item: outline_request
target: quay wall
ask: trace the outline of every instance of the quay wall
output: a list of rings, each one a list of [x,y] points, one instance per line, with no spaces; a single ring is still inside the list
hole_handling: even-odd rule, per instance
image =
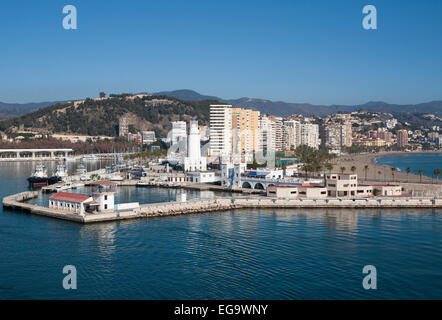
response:
[[[273,199],[272,198],[220,198],[208,200],[193,200],[185,202],[171,202],[142,205],[137,210],[140,216],[159,216],[206,212],[247,208],[268,208],[272,209],[283,208],[341,208],[339,209],[348,208],[442,208],[442,199],[393,199],[389,198],[377,199],[313,199]]]
[[[338,199],[334,198],[320,199],[275,199],[264,197],[245,197],[233,198],[223,197],[205,200],[191,200],[184,202],[170,202],[146,204],[141,204],[140,207],[132,210],[81,215],[77,214],[27,203],[23,202],[37,196],[37,192],[23,192],[18,194],[3,198],[3,206],[11,209],[25,211],[39,215],[82,223],[90,223],[128,219],[169,216],[230,210],[239,209],[255,209],[259,208],[280,209],[296,208],[309,209],[332,209],[337,208],[341,209],[350,208],[427,208],[442,208],[442,198],[435,199],[429,198],[378,198],[356,199]]]

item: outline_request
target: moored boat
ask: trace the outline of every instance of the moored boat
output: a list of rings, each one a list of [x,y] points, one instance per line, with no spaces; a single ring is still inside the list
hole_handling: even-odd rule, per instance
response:
[[[68,176],[68,169],[66,165],[60,164],[58,165],[57,166],[56,171],[54,175],[55,179],[57,179],[57,181],[65,181]]]
[[[45,167],[43,164],[38,164],[35,169],[32,175],[27,179],[30,185],[34,187],[38,187],[45,186],[58,182],[58,179],[55,177],[48,177],[46,165]]]

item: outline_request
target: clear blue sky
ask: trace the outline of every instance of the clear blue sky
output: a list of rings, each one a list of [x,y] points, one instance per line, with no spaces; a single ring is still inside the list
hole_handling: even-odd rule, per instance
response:
[[[381,100],[393,103],[415,103],[442,99],[442,1],[368,0],[289,0],[285,1],[241,0],[168,1],[64,0],[39,1],[1,0],[0,5],[0,102],[31,102],[89,97],[97,96],[99,91],[110,93],[193,89],[201,93],[227,98],[252,97],[293,102],[308,102],[316,104],[358,104],[373,100]],[[362,28],[362,7],[368,4],[376,5],[378,13],[378,29],[367,31]],[[78,12],[78,30],[64,30],[62,26],[62,7],[68,4],[76,5]]]

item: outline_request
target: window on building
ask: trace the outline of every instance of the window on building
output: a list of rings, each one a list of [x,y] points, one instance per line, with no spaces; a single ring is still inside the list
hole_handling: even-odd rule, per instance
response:
[[[107,195],[105,195],[104,198],[104,200],[107,200]]]

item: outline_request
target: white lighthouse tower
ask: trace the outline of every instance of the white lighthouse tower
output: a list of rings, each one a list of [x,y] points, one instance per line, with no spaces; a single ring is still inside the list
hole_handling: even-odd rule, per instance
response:
[[[207,167],[207,157],[201,157],[200,136],[200,132],[198,126],[198,121],[191,120],[189,128],[189,133],[187,137],[187,156],[183,158],[184,170],[187,171],[206,171]]]

